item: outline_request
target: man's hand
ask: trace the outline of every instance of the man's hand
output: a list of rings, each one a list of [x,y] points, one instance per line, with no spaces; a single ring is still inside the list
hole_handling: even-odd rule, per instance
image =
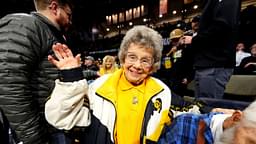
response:
[[[192,42],[192,36],[184,36],[179,39],[179,43],[182,45],[187,44],[191,44]]]
[[[74,57],[71,50],[65,45],[63,44],[57,43],[52,46],[52,49],[56,57],[56,58],[51,55],[48,55],[48,60],[60,70],[64,70],[69,69],[76,68],[81,66],[81,61],[80,54],[79,54]]]

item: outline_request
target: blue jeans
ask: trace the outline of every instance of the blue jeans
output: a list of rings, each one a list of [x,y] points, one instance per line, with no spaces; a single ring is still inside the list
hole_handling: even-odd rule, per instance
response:
[[[203,97],[214,98],[218,99],[222,99],[224,94],[226,84],[227,84],[230,78],[233,73],[233,69],[229,68],[199,68],[201,69],[196,69],[195,74],[195,96],[196,98]]]

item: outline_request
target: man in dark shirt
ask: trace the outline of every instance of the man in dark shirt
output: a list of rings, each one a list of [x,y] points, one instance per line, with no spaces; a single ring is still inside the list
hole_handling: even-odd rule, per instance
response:
[[[219,99],[223,98],[225,87],[230,78],[233,73],[233,69],[235,65],[235,47],[238,35],[239,17],[240,13],[241,1],[239,0],[207,0],[206,4],[203,10],[200,20],[199,29],[197,34],[192,40],[192,48],[195,53],[194,57],[195,79],[195,97],[207,97]]]

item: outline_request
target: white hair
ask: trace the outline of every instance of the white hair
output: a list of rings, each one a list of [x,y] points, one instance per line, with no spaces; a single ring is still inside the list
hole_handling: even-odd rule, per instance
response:
[[[123,64],[124,63],[127,52],[130,47],[131,44],[141,45],[139,46],[142,48],[152,49],[153,51],[153,58],[154,62],[153,67],[153,71],[155,71],[159,69],[160,67],[162,52],[163,47],[163,43],[162,36],[155,30],[151,28],[144,25],[137,25],[132,28],[128,30],[121,43],[118,55],[121,64]]]
[[[242,119],[245,124],[250,124],[250,127],[255,127],[256,129],[256,101],[255,101],[249,105],[243,112],[243,119]]]
[[[220,139],[220,142],[215,142],[215,144],[229,144],[233,143],[234,138],[234,134],[235,134],[237,128],[241,126],[242,127],[251,127],[256,128],[256,101],[254,101],[247,107],[243,110],[243,115],[240,122],[239,122],[234,126],[225,130],[224,130],[223,134]]]

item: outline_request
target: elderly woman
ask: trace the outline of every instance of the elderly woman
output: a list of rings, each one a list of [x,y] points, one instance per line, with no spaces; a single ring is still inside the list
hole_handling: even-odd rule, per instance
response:
[[[89,143],[106,144],[104,143],[134,144],[157,141],[165,125],[169,124],[173,115],[175,115],[175,111],[168,111],[171,104],[171,94],[170,90],[164,83],[157,79],[150,76],[152,72],[156,71],[159,67],[162,50],[162,37],[154,30],[145,26],[135,26],[127,32],[121,43],[119,54],[121,68],[113,73],[105,75],[97,79],[88,87],[86,81],[83,77],[80,66],[80,54],[74,57],[70,50],[65,45],[59,44],[52,46],[57,59],[52,56],[47,57],[60,70],[62,77],[56,81],[56,86],[46,104],[45,111],[47,121],[56,128],[65,130],[69,130],[75,127],[86,127],[81,143]]]

